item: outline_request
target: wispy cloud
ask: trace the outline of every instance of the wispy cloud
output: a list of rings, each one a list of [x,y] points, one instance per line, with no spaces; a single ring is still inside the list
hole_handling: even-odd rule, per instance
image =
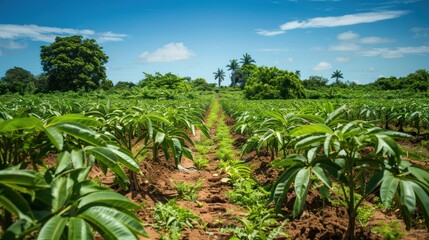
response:
[[[341,33],[337,36],[337,40],[338,39],[342,41],[346,41],[355,39],[359,37],[359,35],[351,31],[346,31],[348,32]]]
[[[394,49],[388,48],[376,48],[366,51],[362,52],[363,57],[364,56],[372,57],[393,58],[400,58],[405,56],[406,55],[412,55],[425,54],[429,53],[429,47],[427,46],[420,46],[418,47],[399,47]]]
[[[101,33],[99,37],[97,39],[98,42],[113,42],[122,41],[129,35],[123,34],[118,34],[110,32],[104,32],[106,33]]]
[[[329,49],[333,51],[358,51],[360,48],[360,46],[354,43],[350,43],[344,42],[343,43],[339,43],[341,44],[331,46]]]
[[[414,38],[428,38],[429,36],[429,28],[427,28],[415,27],[410,30],[413,32],[414,32]]]
[[[14,41],[9,41],[11,40],[7,41],[8,40],[4,41],[1,41],[0,39],[0,48],[13,49],[21,49],[26,47],[27,45],[27,44]]]
[[[57,36],[82,35],[86,37],[90,37],[103,42],[112,41],[121,41],[128,35],[124,34],[117,34],[109,32],[102,33],[98,33],[93,30],[85,29],[62,28],[54,27],[50,27],[34,25],[27,25],[5,24],[0,24],[0,39],[8,39],[12,40],[19,39],[29,39],[35,41],[49,42],[53,42]]]
[[[359,42],[365,44],[375,44],[391,42],[392,41],[391,39],[376,37],[363,37],[365,38],[361,38]]]
[[[285,33],[285,31],[277,30],[272,31],[266,30],[258,29],[256,30],[257,34],[264,36],[274,36],[279,35]]]
[[[184,60],[194,56],[194,53],[185,46],[183,42],[179,42],[177,43],[169,43],[159,48],[152,52],[147,51],[140,54],[139,59],[140,59],[144,62],[170,62]]]
[[[330,63],[323,61],[321,62],[319,62],[313,69],[313,70],[318,71],[322,71],[327,70],[332,68],[332,65]]]
[[[284,31],[296,29],[301,28],[313,28],[334,27],[354,25],[358,24],[375,22],[390,19],[397,18],[408,13],[407,11],[385,11],[381,12],[373,12],[353,14],[346,15],[340,16],[326,17],[322,17],[312,18],[305,21],[292,21],[281,25],[280,29]]]
[[[378,12],[368,12],[364,13],[350,14],[339,16],[320,17],[312,18],[302,21],[292,21],[282,24],[278,30],[269,30],[271,31],[260,29],[256,30],[258,34],[265,36],[273,36],[285,33],[287,31],[296,29],[317,28],[335,27],[355,25],[358,24],[369,23],[391,19],[397,18],[402,16],[408,13],[408,11],[380,11]]]

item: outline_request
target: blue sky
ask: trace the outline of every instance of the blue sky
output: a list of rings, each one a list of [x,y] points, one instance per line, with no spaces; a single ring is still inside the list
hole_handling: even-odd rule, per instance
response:
[[[220,68],[225,70],[229,76],[226,66],[231,59],[240,59],[244,53],[249,53],[258,65],[272,66],[291,71],[300,70],[302,80],[314,75],[330,78],[333,71],[341,70],[345,80],[366,83],[372,82],[380,76],[404,76],[419,69],[429,69],[429,0],[385,0],[380,1],[318,0],[181,0],[174,1],[158,0],[61,0],[0,0],[0,78],[11,68],[17,65],[38,75],[43,71],[40,62],[40,46],[49,45],[56,36],[68,36],[76,34],[95,39],[109,57],[107,76],[115,83],[119,81],[137,82],[143,78],[143,73],[170,72],[181,76],[200,77],[214,83],[213,72]],[[223,84],[230,84],[228,76]]]

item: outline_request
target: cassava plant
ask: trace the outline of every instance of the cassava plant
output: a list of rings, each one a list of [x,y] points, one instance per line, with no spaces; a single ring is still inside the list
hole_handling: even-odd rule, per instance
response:
[[[271,199],[275,201],[278,210],[293,182],[297,197],[294,204],[294,217],[302,211],[313,175],[328,187],[331,187],[331,179],[335,179],[340,185],[346,205],[348,217],[348,226],[344,239],[354,239],[355,223],[358,209],[366,198],[378,188],[382,202],[386,208],[395,200],[398,205],[405,223],[410,229],[412,215],[418,204],[426,221],[426,225],[429,226],[429,176],[428,172],[403,160],[403,152],[393,139],[400,138],[411,138],[407,134],[391,131],[377,127],[372,124],[358,120],[348,122],[336,121],[344,108],[344,106],[326,115],[327,120],[294,128],[290,133],[293,138],[290,147],[302,152],[289,156],[277,164],[288,167],[286,171],[279,176],[272,191]],[[361,197],[357,196],[358,191]]]

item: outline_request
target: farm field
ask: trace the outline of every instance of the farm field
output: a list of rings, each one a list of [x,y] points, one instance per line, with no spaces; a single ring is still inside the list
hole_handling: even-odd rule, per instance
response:
[[[22,97],[14,94],[0,100],[0,160],[3,167],[0,171],[3,211],[1,235],[5,239],[68,235],[70,239],[90,237],[109,239],[121,238],[165,239],[342,239],[350,227],[357,239],[427,239],[429,235],[425,223],[428,211],[427,184],[428,178],[429,102],[425,99],[365,100],[243,100],[234,92],[200,95],[196,99],[160,100],[125,99],[114,95],[107,97],[101,94],[29,95]],[[356,218],[351,226],[350,217]]]

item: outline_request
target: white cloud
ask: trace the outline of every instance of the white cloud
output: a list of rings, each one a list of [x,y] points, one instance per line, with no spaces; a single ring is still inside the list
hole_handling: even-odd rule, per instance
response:
[[[386,38],[374,37],[365,37],[360,39],[360,43],[367,44],[375,44],[391,42],[392,40]]]
[[[128,36],[125,34],[116,34],[109,31],[110,32],[101,33],[99,38],[98,36],[97,41],[100,42],[110,42],[115,41],[113,42],[122,41]]]
[[[358,51],[360,48],[360,46],[354,43],[339,43],[341,44],[331,46],[329,49],[333,51]]]
[[[333,27],[346,26],[365,23],[370,23],[390,19],[397,18],[408,13],[408,11],[382,11],[378,12],[374,12],[351,14],[341,16],[325,17],[321,17],[313,18],[303,21],[293,21],[285,23],[280,26],[280,30],[284,31],[296,29],[301,28],[314,28]]]
[[[323,61],[321,62],[319,62],[313,69],[313,70],[318,71],[322,71],[327,70],[333,67],[332,66],[330,63]]]
[[[410,30],[415,33],[414,36],[414,38],[428,38],[429,36],[429,28],[428,28],[415,27]]]
[[[0,41],[0,48],[13,49],[21,49],[26,47],[27,45],[25,43],[21,43],[13,41]]]
[[[347,31],[347,32],[342,33],[337,36],[338,39],[342,41],[352,40],[358,38],[359,36],[359,35],[351,31]]]
[[[369,12],[365,13],[349,14],[341,16],[337,16],[321,17],[312,18],[302,21],[292,21],[282,24],[278,30],[270,30],[258,29],[256,30],[257,34],[265,36],[273,36],[277,35],[282,34],[289,30],[299,29],[316,28],[347,26],[365,23],[370,23],[385,20],[397,18],[402,16],[408,13],[410,11],[378,11],[376,12]]]
[[[291,57],[288,57],[287,62],[289,63],[291,63],[295,60]]]
[[[404,55],[420,54],[424,54],[429,53],[429,47],[427,46],[421,46],[419,47],[399,47],[395,49],[385,48],[374,48],[374,49],[363,52],[362,53],[363,56],[373,57],[392,58],[400,58],[406,56]]]
[[[260,29],[258,29],[256,30],[257,34],[264,36],[274,36],[279,35],[285,33],[285,31],[277,30],[271,31]]]
[[[110,32],[104,33],[97,33],[93,30],[85,29],[59,28],[55,27],[50,27],[34,25],[26,25],[4,24],[0,24],[0,39],[29,39],[35,41],[49,42],[53,42],[57,36],[81,35],[86,37],[99,38],[105,41],[119,41],[124,39],[127,35],[123,34],[115,34]]]
[[[351,61],[350,60],[350,59],[346,57],[338,57],[334,60],[337,62],[343,63]]]
[[[177,42],[179,43],[169,43],[159,48],[152,52],[148,52],[148,51],[142,53],[139,57],[142,61],[147,62],[170,62],[188,59],[189,58],[194,55],[194,53],[188,49],[186,47],[182,42]]]

